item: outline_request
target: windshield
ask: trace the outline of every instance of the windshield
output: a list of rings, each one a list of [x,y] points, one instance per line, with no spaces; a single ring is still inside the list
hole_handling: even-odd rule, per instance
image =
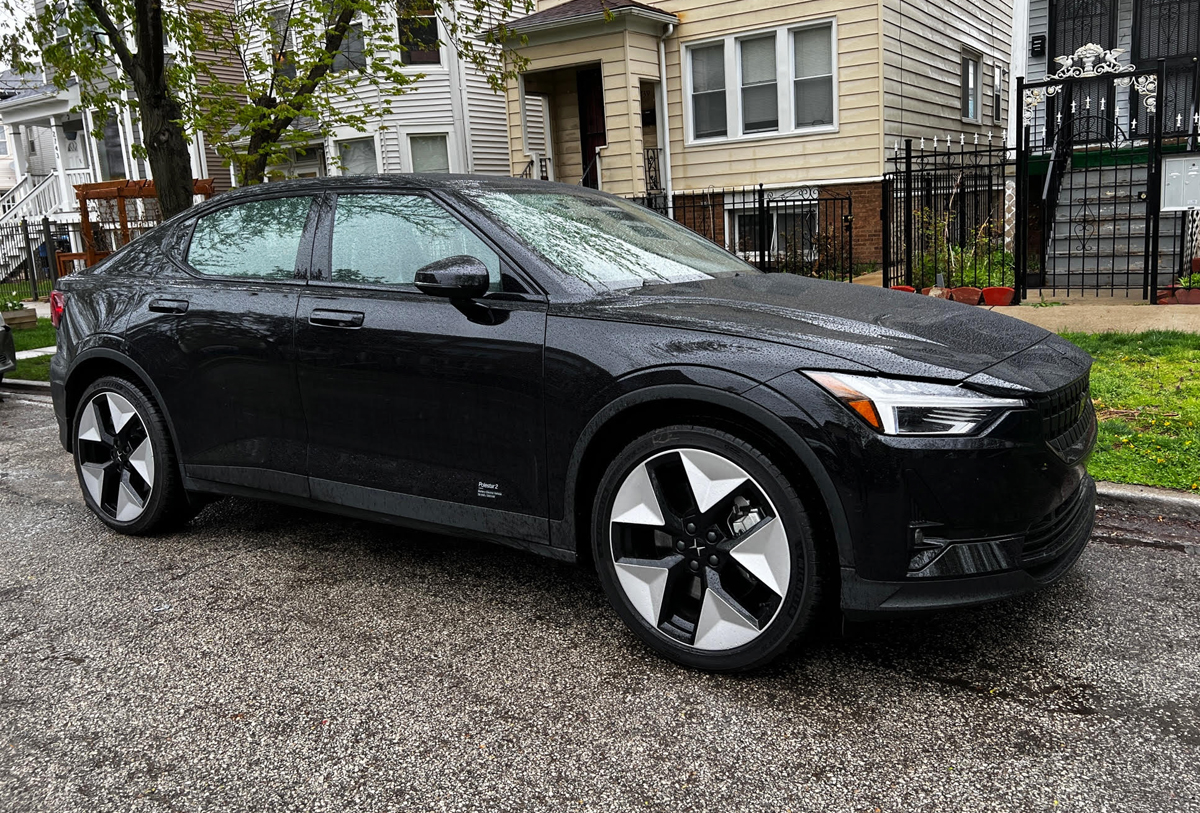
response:
[[[634,203],[600,195],[559,192],[524,192],[504,193],[482,190],[466,194],[558,269],[598,290],[639,287],[645,284],[696,281],[741,273],[755,273],[753,267],[687,228]]]

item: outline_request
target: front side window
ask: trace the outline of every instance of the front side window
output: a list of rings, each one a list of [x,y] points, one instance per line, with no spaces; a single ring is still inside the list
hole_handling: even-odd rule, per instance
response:
[[[718,137],[727,135],[727,124],[725,90],[724,44],[711,45],[693,48],[689,51],[691,63],[693,121],[694,137],[699,138]]]
[[[648,284],[707,280],[714,277],[758,273],[754,268],[686,227],[635,204],[617,199],[581,193],[480,191],[467,194],[503,226],[530,246],[559,271],[599,291],[636,287]]]
[[[963,55],[961,62],[961,114],[962,118],[974,121],[979,119],[979,60],[972,56]]]
[[[773,131],[778,129],[779,120],[776,69],[776,48],[775,35],[740,41],[742,100],[742,116],[743,132],[749,133]]]
[[[831,25],[822,25],[793,31],[794,71],[794,121],[797,128],[833,125],[834,119],[833,41]]]
[[[364,138],[338,142],[340,164],[344,175],[364,175],[378,173],[378,167],[374,138]]]
[[[412,285],[418,270],[431,263],[451,257],[464,255],[477,258],[487,266],[493,286],[498,288],[500,281],[500,257],[478,237],[441,206],[426,197],[408,195],[342,194],[337,199],[332,248],[332,281],[353,284]]]
[[[448,146],[448,137],[444,134],[433,134],[431,135],[414,135],[409,137],[409,141],[411,152],[413,172],[420,173],[450,173]]]
[[[441,65],[438,22],[432,4],[423,0],[407,0],[401,2],[399,21],[399,29],[401,52],[401,63],[405,65]]]
[[[289,280],[295,277],[298,255],[312,199],[308,197],[290,197],[270,200],[253,201],[228,207],[200,218],[196,224],[188,250],[187,262],[201,274],[220,277],[278,280]]]

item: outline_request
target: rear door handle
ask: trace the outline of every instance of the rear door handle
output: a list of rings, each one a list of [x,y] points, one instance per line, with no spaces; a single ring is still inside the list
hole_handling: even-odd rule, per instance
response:
[[[311,312],[309,322],[314,325],[341,328],[355,328],[363,326],[364,314],[360,312],[353,312],[334,310],[316,309]]]
[[[188,310],[189,304],[188,300],[160,299],[155,299],[150,301],[148,308],[151,312],[182,314]]]

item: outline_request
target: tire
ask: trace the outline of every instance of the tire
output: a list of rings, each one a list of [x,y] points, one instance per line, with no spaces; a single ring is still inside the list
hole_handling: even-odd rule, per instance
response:
[[[739,672],[763,666],[783,654],[808,628],[821,601],[821,553],[799,495],[777,466],[760,450],[731,434],[703,426],[666,427],[639,437],[621,451],[603,474],[593,505],[592,542],[594,560],[605,592],[620,617],[653,651],[681,664],[706,671]]]
[[[186,522],[193,513],[182,485],[176,457],[161,410],[138,386],[120,377],[103,377],[89,386],[77,404],[72,431],[76,471],[87,506],[109,527],[123,534],[146,535],[171,529]]]

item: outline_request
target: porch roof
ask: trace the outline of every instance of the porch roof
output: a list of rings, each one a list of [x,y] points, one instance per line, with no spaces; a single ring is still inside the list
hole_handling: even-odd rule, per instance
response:
[[[678,16],[632,0],[571,0],[563,4],[510,22],[506,27],[509,31],[524,33],[606,20],[608,15],[643,17],[657,22],[674,24],[679,22]]]

